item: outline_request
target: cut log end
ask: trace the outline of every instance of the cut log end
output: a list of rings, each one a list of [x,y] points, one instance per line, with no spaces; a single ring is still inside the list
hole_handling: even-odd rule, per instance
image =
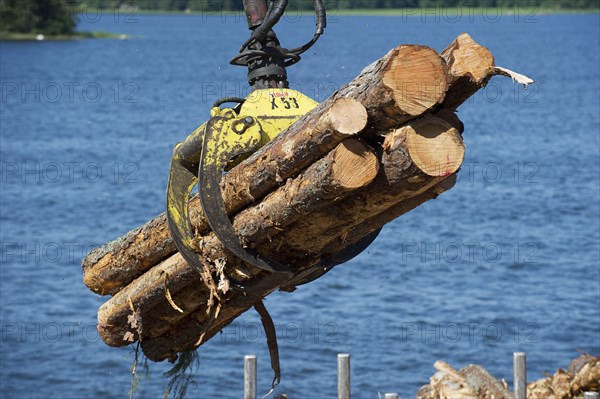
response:
[[[460,136],[459,131],[444,120],[437,118],[426,118],[412,123],[397,130],[394,134],[404,135],[409,155],[414,164],[424,173],[430,176],[437,177],[441,177],[448,176],[458,171],[464,160],[465,152],[465,146]]]
[[[468,34],[463,33],[448,46],[441,54],[448,67],[449,89],[444,100],[444,107],[454,111],[477,91],[485,86],[493,75],[493,70],[495,61],[493,56],[489,50],[475,42]]]
[[[348,98],[337,99],[329,111],[329,115],[331,126],[338,133],[350,135],[356,134],[363,130],[367,126],[368,115],[366,109],[361,103],[354,99]]]
[[[392,90],[393,97],[398,107],[407,114],[416,116],[420,115],[437,104],[442,102],[447,88],[447,80],[445,64],[437,53],[431,48],[420,46],[401,46],[398,50],[399,54],[393,60],[383,77],[383,84]]]
[[[363,187],[373,181],[377,174],[379,169],[379,162],[376,155],[364,144],[358,140],[354,139],[349,139],[340,144],[336,149],[334,155],[333,176],[340,186],[351,189]]]
[[[456,77],[470,75],[473,82],[480,83],[490,76],[489,75],[496,62],[491,52],[485,47],[480,45],[474,41],[470,35],[466,33],[462,33],[455,40],[442,54],[448,64],[450,75]]]

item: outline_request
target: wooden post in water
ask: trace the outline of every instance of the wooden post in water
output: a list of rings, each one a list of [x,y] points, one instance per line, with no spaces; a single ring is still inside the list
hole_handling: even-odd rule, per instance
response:
[[[244,399],[257,399],[257,357],[254,355],[247,355],[244,359]]]
[[[384,397],[384,399],[399,399],[399,394],[395,393],[386,393]]]
[[[526,399],[527,395],[527,387],[526,364],[526,354],[523,352],[515,352],[513,355],[514,381],[513,380],[514,392],[514,399]]]
[[[338,354],[338,399],[351,399],[351,390],[350,367],[350,354]]]

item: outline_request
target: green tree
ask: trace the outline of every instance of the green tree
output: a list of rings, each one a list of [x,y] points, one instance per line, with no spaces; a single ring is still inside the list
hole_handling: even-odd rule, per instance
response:
[[[49,35],[69,35],[73,33],[77,22],[76,20],[75,3],[62,0],[0,0],[0,31],[23,33],[39,33]]]

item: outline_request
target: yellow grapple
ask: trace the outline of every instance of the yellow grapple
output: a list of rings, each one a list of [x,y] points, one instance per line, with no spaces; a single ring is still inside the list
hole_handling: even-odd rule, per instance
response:
[[[252,92],[243,103],[234,108],[211,108],[211,119],[194,131],[187,139],[176,146],[173,152],[167,192],[167,216],[172,235],[178,249],[189,264],[200,271],[202,270],[198,249],[195,245],[195,231],[189,218],[188,203],[191,192],[197,184],[203,211],[212,230],[228,249],[242,260],[261,269],[271,272],[270,277],[252,286],[230,279],[232,286],[250,292],[264,290],[267,285],[277,287],[292,276],[284,266],[268,260],[241,245],[228,218],[221,193],[220,184],[223,172],[234,166],[269,142],[317,105],[315,101],[301,93],[291,89],[260,89]]]

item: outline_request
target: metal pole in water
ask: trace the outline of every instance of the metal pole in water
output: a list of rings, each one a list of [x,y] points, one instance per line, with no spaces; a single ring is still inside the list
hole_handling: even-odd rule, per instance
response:
[[[599,397],[599,393],[597,392],[585,392],[584,395],[584,399],[598,399]]]
[[[254,355],[247,355],[244,359],[244,399],[257,399],[257,357]]]
[[[395,393],[386,393],[384,397],[384,399],[399,399],[399,394]]]
[[[350,399],[351,397],[350,369],[350,354],[338,354],[338,399]]]
[[[526,354],[523,352],[515,352],[513,355],[514,381],[513,383],[514,387],[514,399],[526,399],[527,391],[526,361]]]

